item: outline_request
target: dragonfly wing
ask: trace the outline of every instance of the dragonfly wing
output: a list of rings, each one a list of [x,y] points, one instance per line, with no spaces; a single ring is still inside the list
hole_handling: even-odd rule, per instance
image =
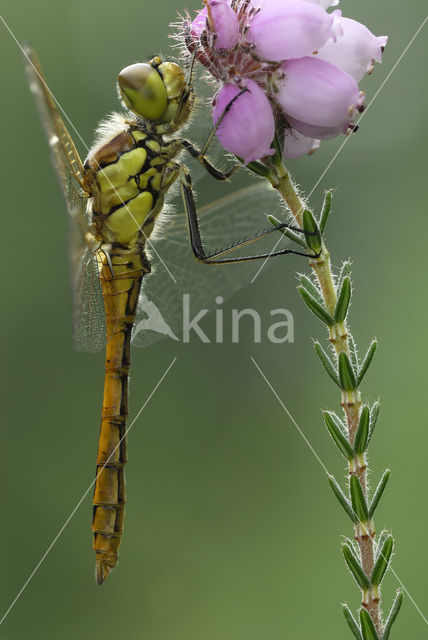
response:
[[[166,221],[163,235],[153,240],[150,254],[153,265],[151,274],[144,277],[137,316],[133,334],[133,345],[138,346],[147,346],[166,336],[179,340],[187,340],[185,324],[203,310],[212,310],[242,287],[250,283],[260,266],[259,262],[245,262],[221,265],[205,265],[195,261],[190,245],[185,214],[176,212],[165,216]],[[254,184],[200,209],[200,228],[205,243],[209,250],[221,249],[235,241],[240,241],[256,232],[270,227],[264,214],[273,214],[286,221],[280,200],[276,192],[263,181],[256,181]],[[233,256],[270,252],[280,239],[281,245],[275,249],[283,248],[283,235],[273,234],[237,251]]]
[[[74,319],[74,340],[76,348],[80,350],[97,351],[102,348],[105,333],[97,334],[104,325],[104,310],[100,302],[100,288],[97,264],[93,257],[96,249],[88,244],[87,236],[88,224],[87,210],[88,194],[81,188],[84,183],[84,172],[82,163],[69,133],[62,119],[48,86],[37,57],[33,49],[27,44],[24,48],[25,66],[31,91],[34,95],[51,152],[52,160],[59,183],[65,199],[69,218],[69,253],[73,295]]]
[[[97,260],[97,248],[88,246],[85,252],[81,255],[79,264],[76,271],[76,275],[73,279],[73,341],[75,349],[79,351],[98,352],[102,350],[105,344],[106,329],[104,307]]]

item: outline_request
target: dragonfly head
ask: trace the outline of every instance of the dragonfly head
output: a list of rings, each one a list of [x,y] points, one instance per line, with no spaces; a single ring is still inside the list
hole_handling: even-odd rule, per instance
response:
[[[121,97],[125,105],[133,112],[146,120],[158,123],[167,123],[176,129],[188,119],[193,103],[193,93],[188,90],[184,73],[180,66],[172,62],[165,62],[159,57],[155,57],[148,63],[139,63],[128,66],[121,71],[118,77],[118,84]]]

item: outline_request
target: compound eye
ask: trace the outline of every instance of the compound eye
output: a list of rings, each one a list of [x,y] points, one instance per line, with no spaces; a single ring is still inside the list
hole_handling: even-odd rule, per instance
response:
[[[164,83],[159,73],[150,64],[142,63],[137,63],[124,68],[120,73],[118,77],[118,83],[121,96],[126,106],[135,113],[147,120],[156,120],[160,119],[167,109],[168,99],[166,88]]]

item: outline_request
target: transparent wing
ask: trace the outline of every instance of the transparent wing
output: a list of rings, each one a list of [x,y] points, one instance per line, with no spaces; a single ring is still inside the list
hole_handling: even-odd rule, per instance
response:
[[[97,246],[87,246],[85,251],[80,256],[80,260],[72,278],[73,284],[73,341],[75,349],[79,351],[98,352],[103,349],[106,339],[106,331],[104,306],[99,276],[98,264],[96,258]]]
[[[250,283],[262,263],[257,261],[220,265],[205,265],[195,261],[190,245],[184,211],[165,215],[163,235],[152,241],[155,250],[149,251],[152,264],[152,273],[144,277],[137,316],[133,334],[133,345],[146,347],[165,336],[179,340],[186,339],[186,317],[189,321],[204,309],[211,310],[215,308],[240,288]],[[211,250],[219,249],[269,227],[265,215],[273,214],[286,221],[280,201],[275,190],[263,181],[258,182],[200,209],[200,228],[206,246]],[[282,235],[274,233],[266,238],[258,240],[233,254],[237,256],[268,252],[280,241],[279,249],[284,246]],[[163,265],[155,256],[161,257]]]
[[[31,91],[34,96],[49,145],[56,174],[65,199],[70,222],[69,245],[69,253],[73,295],[74,321],[74,344],[78,350],[99,351],[103,345],[105,333],[98,334],[104,324],[104,313],[103,306],[99,304],[100,298],[100,286],[98,278],[97,264],[93,257],[95,252],[94,247],[88,246],[87,235],[88,220],[86,215],[88,194],[81,189],[83,182],[83,166],[70,135],[61,117],[47,84],[38,59],[33,49],[29,45],[24,46],[25,66]]]

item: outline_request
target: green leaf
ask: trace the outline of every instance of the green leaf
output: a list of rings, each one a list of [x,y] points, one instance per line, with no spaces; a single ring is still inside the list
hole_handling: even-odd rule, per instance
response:
[[[370,365],[372,360],[378,344],[376,340],[373,340],[370,345],[364,358],[360,369],[357,377],[358,385],[359,386],[363,379],[367,370]]]
[[[326,352],[323,349],[318,341],[314,341],[314,346],[318,356],[326,372],[339,388],[341,387],[337,372],[334,366]]]
[[[351,504],[343,492],[340,486],[336,480],[334,476],[329,474],[328,476],[328,480],[334,494],[343,508],[354,524],[358,522],[356,515],[353,510]]]
[[[357,455],[365,452],[366,451],[369,432],[370,416],[370,410],[367,405],[362,408],[360,416],[359,423],[355,434],[354,445],[355,452]]]
[[[301,285],[305,288],[307,292],[311,295],[321,304],[323,304],[323,298],[321,292],[313,281],[308,277],[304,274],[299,274],[299,281]]]
[[[347,354],[343,351],[339,353],[338,362],[338,366],[340,385],[343,390],[348,391],[353,390],[357,388],[357,383],[355,375],[351,363]]]
[[[378,504],[382,496],[388,482],[391,473],[388,468],[383,474],[376,489],[371,502],[369,510],[369,520],[373,517]]]
[[[270,170],[267,166],[259,162],[255,161],[245,165],[246,170],[247,169],[262,177],[266,178],[269,176]],[[236,157],[241,164],[245,164],[244,163],[243,159],[237,156]]]
[[[362,487],[359,478],[353,473],[350,478],[350,489],[351,501],[352,507],[359,521],[363,523],[369,521],[369,516],[368,509],[366,501]]]
[[[342,544],[342,550],[346,564],[354,577],[357,583],[361,589],[367,591],[370,587],[370,582],[368,578],[364,572],[359,562],[355,556],[352,550],[348,544]]]
[[[280,130],[280,136],[277,129],[274,137],[273,144],[276,151],[274,158],[273,157],[274,164],[279,165],[283,162],[284,139],[284,135],[285,135],[283,126]]]
[[[290,229],[285,227],[277,230],[281,233],[287,237],[300,246],[305,249],[307,248],[306,242],[296,233]],[[267,217],[268,221],[273,225],[271,226],[277,226],[284,222],[274,216],[268,215]]]
[[[372,585],[376,586],[380,585],[387,569],[388,569],[389,563],[393,549],[394,543],[393,536],[389,535],[385,540],[380,551],[371,575],[371,581]]]
[[[367,446],[369,445],[376,425],[378,418],[380,410],[380,404],[377,400],[372,406],[370,412],[370,417],[369,434],[368,439]]]
[[[401,607],[403,600],[403,591],[399,590],[393,604],[384,627],[383,636],[383,640],[389,640],[390,635],[392,626],[396,619]]]
[[[343,280],[341,288],[338,297],[335,309],[334,315],[336,322],[340,323],[344,321],[346,317],[348,309],[351,296],[351,283],[350,279],[347,275]]]
[[[320,252],[322,244],[320,233],[318,226],[311,212],[306,208],[303,213],[303,229],[309,234],[314,234],[306,236],[306,241],[308,248],[316,253]]]
[[[351,333],[348,330],[348,341],[350,356],[351,363],[353,367],[354,371],[358,371],[359,368],[358,355],[356,344],[354,339]]]
[[[375,627],[372,619],[370,615],[366,609],[361,608],[360,613],[360,622],[363,640],[380,640]]]
[[[333,190],[331,189],[326,191],[325,191],[323,204],[320,218],[319,227],[321,235],[323,235],[327,221],[331,211],[331,206]]]
[[[374,556],[375,563],[379,555],[379,553],[382,549],[384,543],[389,534],[390,533],[386,530],[382,530],[382,531],[379,535],[376,541],[376,546]]]
[[[300,286],[297,288],[304,301],[310,310],[320,319],[328,326],[332,326],[335,322],[334,318],[329,314],[325,307],[320,304],[314,297],[309,294],[303,286]]]
[[[355,456],[355,452],[339,425],[341,421],[334,413],[325,411],[323,414],[324,421],[329,432],[334,442],[342,455],[348,460],[352,460]]]
[[[337,279],[336,290],[336,291],[340,291],[344,277],[350,277],[351,273],[351,262],[348,260],[342,263],[342,266]]]
[[[362,640],[361,632],[359,627],[351,611],[346,603],[342,603],[342,610],[344,614],[346,620],[351,631],[357,640]]]

